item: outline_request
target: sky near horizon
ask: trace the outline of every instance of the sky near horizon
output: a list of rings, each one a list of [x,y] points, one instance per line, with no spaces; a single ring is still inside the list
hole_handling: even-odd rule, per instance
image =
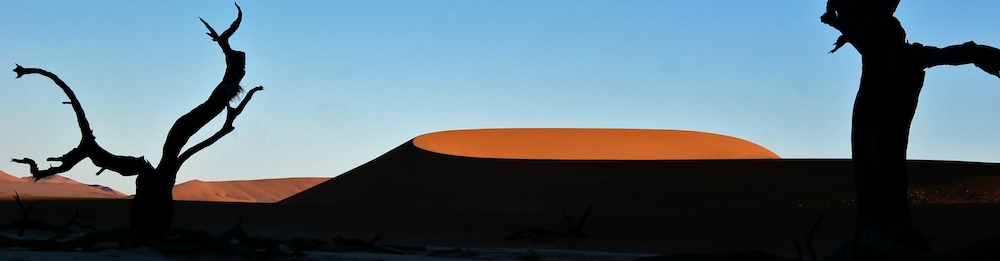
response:
[[[287,177],[332,177],[363,164],[420,134],[454,129],[532,127],[677,129],[709,132],[742,138],[761,145],[786,158],[850,158],[850,117],[861,71],[860,55],[850,46],[828,55],[839,32],[819,22],[826,1],[567,1],[447,0],[435,1],[238,1],[244,12],[243,24],[231,39],[232,48],[248,53],[244,87],[264,86],[236,121],[236,131],[191,158],[179,171],[177,181],[252,179]],[[73,113],[60,89],[43,76],[31,75],[15,80],[14,64],[45,69],[58,75],[72,87],[85,109],[99,143],[112,153],[158,160],[163,139],[174,120],[204,100],[221,78],[225,65],[219,47],[207,37],[199,16],[221,31],[237,16],[232,1],[20,1],[6,3],[0,14],[0,65],[10,66],[0,78],[0,159],[28,157],[38,160],[61,155],[77,145],[80,136]],[[1000,162],[1000,79],[969,66],[929,68],[910,137],[909,159]],[[897,13],[911,41],[940,47],[970,41],[1000,47],[1000,1],[903,1]],[[107,185],[126,193],[134,193],[134,180],[109,171],[95,177],[98,168],[86,161],[63,175],[84,183]],[[0,170],[16,176],[28,176],[27,166],[0,160]],[[192,140],[202,140],[220,127],[220,117]]]

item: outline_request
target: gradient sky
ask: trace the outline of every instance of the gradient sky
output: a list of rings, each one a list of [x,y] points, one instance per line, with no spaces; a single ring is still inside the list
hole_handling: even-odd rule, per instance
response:
[[[819,22],[826,1],[661,1],[503,1],[358,1],[239,1],[244,11],[243,25],[231,40],[233,48],[248,53],[246,87],[265,85],[236,122],[236,130],[211,147],[192,157],[179,172],[177,181],[250,179],[308,176],[331,177],[358,166],[420,134],[451,129],[514,127],[575,127],[675,129],[712,132],[751,140],[786,158],[850,158],[850,115],[860,76],[860,57],[851,46],[828,55],[839,32]],[[14,63],[53,71],[73,87],[88,115],[99,143],[114,154],[145,156],[156,163],[165,134],[175,119],[204,100],[221,78],[225,64],[219,47],[207,37],[199,16],[222,31],[237,15],[231,1],[19,1],[5,3],[0,12],[0,64],[14,69]],[[924,159],[1000,162],[1000,80],[971,66],[930,68],[911,132],[909,158]],[[58,87],[37,74],[15,80],[13,71],[0,78],[0,158],[44,158],[61,155],[76,145],[80,138],[72,111]],[[942,46],[970,41],[1000,47],[1000,1],[926,1],[903,1],[897,13],[913,42]],[[134,180],[109,172],[94,177],[98,169],[86,160],[64,176],[83,182],[108,185],[127,193],[134,193]],[[27,176],[27,166],[0,160],[0,170],[19,176]],[[221,117],[194,139],[205,138],[221,126]]]

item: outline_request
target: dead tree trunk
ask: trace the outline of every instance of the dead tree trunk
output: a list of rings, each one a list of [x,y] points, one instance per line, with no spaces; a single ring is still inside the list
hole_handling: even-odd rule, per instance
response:
[[[847,43],[851,43],[862,56],[863,69],[859,90],[856,98],[852,123],[852,156],[857,195],[858,224],[854,242],[864,244],[869,241],[885,240],[908,251],[927,252],[926,240],[912,229],[907,195],[906,151],[909,131],[925,76],[925,69],[940,65],[958,65],[972,63],[986,72],[1000,77],[1000,50],[972,42],[941,48],[907,42],[905,32],[897,19],[893,15],[900,0],[828,0],[827,12],[821,16],[821,21],[842,32],[835,45],[834,52]]]
[[[82,136],[79,145],[62,156],[46,159],[50,161],[59,161],[61,165],[39,170],[35,161],[27,158],[12,160],[19,163],[28,164],[34,179],[39,179],[68,171],[85,158],[90,158],[93,164],[101,168],[97,175],[107,169],[125,176],[136,176],[136,194],[132,203],[130,223],[132,242],[138,246],[147,245],[165,235],[172,225],[173,211],[172,188],[175,183],[176,175],[183,163],[194,154],[211,145],[234,130],[233,122],[251,99],[254,93],[264,89],[260,86],[251,89],[237,107],[231,107],[230,103],[241,90],[240,82],[245,74],[245,53],[230,48],[229,39],[241,24],[242,12],[237,4],[238,16],[228,29],[219,34],[207,23],[202,19],[212,40],[218,43],[225,55],[227,68],[222,80],[213,91],[207,100],[179,118],[169,131],[164,144],[162,158],[155,168],[142,157],[121,156],[112,154],[104,149],[97,143],[81,104],[71,89],[53,73],[37,68],[24,68],[18,65],[15,70],[18,78],[27,74],[40,74],[53,80],[69,98],[69,104],[73,107]],[[219,115],[226,110],[226,119],[221,129],[208,138],[182,151],[189,139],[212,119]]]

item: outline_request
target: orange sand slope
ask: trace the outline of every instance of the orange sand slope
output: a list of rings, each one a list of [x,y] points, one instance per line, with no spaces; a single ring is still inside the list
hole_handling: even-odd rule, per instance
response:
[[[175,200],[196,201],[237,202],[274,203],[328,180],[330,178],[284,178],[282,179],[272,179],[237,181],[207,182],[194,180],[180,184],[174,187],[173,191]],[[74,198],[85,199],[94,198],[99,199],[128,198],[128,195],[100,185],[87,185],[59,175],[55,175],[35,182],[30,177],[18,178],[0,171],[0,200],[11,200],[15,192],[25,199],[34,198],[60,198],[67,199]]]
[[[15,182],[21,180],[18,178],[13,176],[6,173],[2,171],[0,171],[0,182]]]
[[[278,179],[209,182],[194,180],[176,185],[173,189],[174,200],[199,201],[234,202],[267,203],[274,203],[328,180],[330,178],[284,178]]]
[[[445,131],[427,134],[414,138],[413,143],[419,148],[430,151],[450,155],[481,158],[516,159],[614,160],[747,159],[775,159],[780,157],[766,148],[748,141],[733,137],[711,133],[677,130],[621,129],[528,128],[526,129],[485,129]]]
[[[24,198],[124,198],[128,196],[105,186],[83,184],[68,178],[63,177],[59,175],[54,175],[36,182],[31,177],[18,178],[0,171],[0,200],[11,200],[15,192]]]

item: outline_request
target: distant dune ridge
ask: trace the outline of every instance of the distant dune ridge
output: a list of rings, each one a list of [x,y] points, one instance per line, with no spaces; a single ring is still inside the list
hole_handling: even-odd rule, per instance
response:
[[[330,178],[283,178],[279,179],[271,179],[236,181],[225,181],[207,182],[195,180],[176,185],[173,190],[175,200],[196,201],[271,203],[281,200],[325,181]],[[129,196],[108,187],[99,185],[87,185],[59,175],[55,175],[35,182],[32,177],[18,178],[0,171],[0,200],[11,200],[15,192],[25,198],[86,198],[101,199],[128,198]]]
[[[2,171],[0,171],[0,182],[10,182],[19,181],[20,179],[11,175],[8,174]]]
[[[330,178],[283,178],[276,179],[210,182],[193,180],[176,185],[173,189],[174,200],[199,201],[237,202],[260,203],[274,203],[328,180]]]
[[[54,175],[36,182],[32,177],[28,177],[18,178],[0,171],[0,200],[11,200],[10,195],[18,194],[24,198],[95,198],[99,199],[116,198],[126,198],[127,195],[107,187],[98,185],[87,185],[59,175]]]

